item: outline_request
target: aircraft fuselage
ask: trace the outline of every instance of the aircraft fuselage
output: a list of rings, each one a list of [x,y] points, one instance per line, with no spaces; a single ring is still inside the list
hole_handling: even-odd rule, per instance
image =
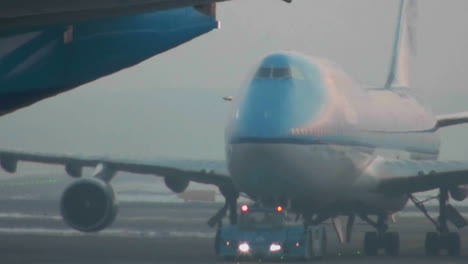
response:
[[[437,122],[432,115],[405,90],[364,89],[345,73],[332,63],[294,53],[281,52],[269,55],[260,64],[257,71],[235,100],[232,116],[226,131],[226,153],[229,169],[239,190],[257,200],[291,201],[296,209],[303,212],[320,213],[327,211],[331,214],[345,213],[349,210],[381,213],[398,211],[406,204],[407,196],[385,197],[379,193],[371,192],[367,185],[371,181],[362,173],[378,155],[398,159],[437,159],[439,151],[439,138],[432,130]]]

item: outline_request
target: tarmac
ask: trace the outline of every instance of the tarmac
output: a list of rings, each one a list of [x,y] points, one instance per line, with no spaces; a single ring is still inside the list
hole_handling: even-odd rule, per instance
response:
[[[213,250],[213,240],[215,229],[208,227],[205,222],[220,208],[221,203],[185,203],[178,200],[168,192],[164,193],[156,192],[154,197],[166,197],[164,203],[157,200],[128,199],[121,202],[118,217],[111,227],[98,233],[86,234],[75,231],[67,227],[59,216],[58,205],[61,191],[71,180],[63,178],[47,177],[19,178],[0,180],[0,263],[111,263],[115,264],[126,263],[221,263],[225,262],[215,256]],[[424,233],[435,230],[428,220],[410,210],[410,213],[402,213],[396,217],[397,222],[391,225],[391,231],[400,231],[401,243],[401,253],[399,257],[392,257],[382,254],[376,257],[368,257],[362,254],[362,245],[364,233],[373,229],[364,223],[357,221],[350,244],[339,244],[331,227],[327,222],[328,234],[328,255],[316,263],[468,263],[468,229],[461,230],[462,245],[462,256],[456,258],[444,256],[428,257],[424,256]],[[117,182],[117,185],[129,182]],[[149,186],[146,181],[142,185]],[[158,181],[151,184],[160,184]]]

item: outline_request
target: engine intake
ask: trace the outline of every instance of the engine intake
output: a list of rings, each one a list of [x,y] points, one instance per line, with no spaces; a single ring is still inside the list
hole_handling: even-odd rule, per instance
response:
[[[6,171],[10,173],[15,173],[17,169],[17,160],[13,158],[9,157],[1,157],[0,160],[0,166]]]
[[[466,199],[468,195],[468,185],[458,185],[460,186],[453,187],[449,189],[450,195],[454,200],[458,201],[462,201]]]
[[[111,225],[115,219],[118,209],[114,191],[109,184],[97,178],[85,178],[76,181],[66,188],[62,195],[60,208],[63,219],[69,226],[79,231],[86,232],[94,232],[99,231]]]

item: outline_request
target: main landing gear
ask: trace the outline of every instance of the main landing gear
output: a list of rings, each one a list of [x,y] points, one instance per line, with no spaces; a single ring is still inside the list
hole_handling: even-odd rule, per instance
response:
[[[459,256],[460,254],[461,244],[459,232],[449,232],[447,221],[451,221],[456,227],[461,228],[467,224],[466,220],[459,214],[457,210],[448,203],[449,198],[448,189],[446,188],[441,188],[438,198],[439,202],[439,215],[438,220],[434,220],[428,213],[422,202],[418,201],[415,197],[411,196],[410,198],[414,203],[436,227],[437,232],[429,232],[426,234],[425,245],[425,252],[427,256],[433,256],[438,255],[441,250],[445,250],[449,256]]]
[[[366,255],[370,256],[374,256],[378,255],[380,249],[383,249],[388,255],[393,256],[398,256],[400,251],[400,240],[398,232],[387,232],[388,228],[388,215],[378,215],[377,223],[371,219],[366,215],[360,215],[361,219],[376,228],[377,232],[366,232],[364,240],[364,251]]]

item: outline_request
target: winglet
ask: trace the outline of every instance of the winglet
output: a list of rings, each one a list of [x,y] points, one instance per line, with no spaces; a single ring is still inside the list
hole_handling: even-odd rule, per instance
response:
[[[410,67],[411,57],[416,53],[416,34],[417,7],[416,0],[401,0],[399,10],[398,22],[396,28],[389,73],[385,85],[385,89],[400,88],[410,88]]]

